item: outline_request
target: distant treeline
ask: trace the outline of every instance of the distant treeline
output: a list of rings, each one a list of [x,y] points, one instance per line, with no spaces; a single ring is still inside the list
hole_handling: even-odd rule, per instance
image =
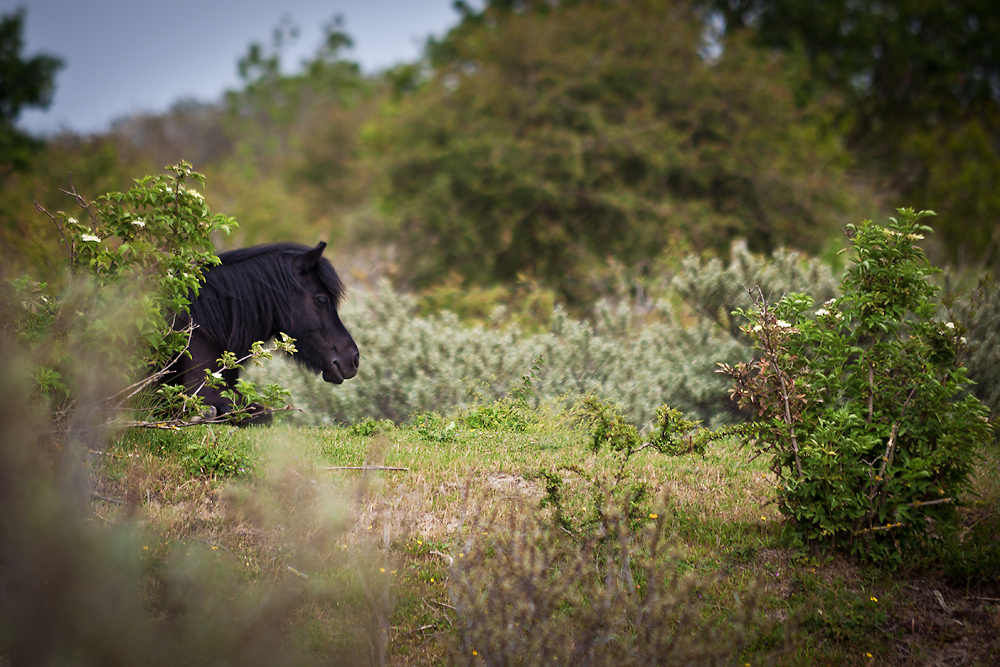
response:
[[[241,229],[228,246],[278,240],[329,241],[364,272],[387,275],[400,287],[421,290],[444,284],[470,287],[536,281],[568,305],[591,303],[623,279],[637,284],[668,271],[690,253],[725,254],[733,240],[743,239],[754,252],[788,246],[821,256],[833,251],[844,223],[881,216],[900,203],[937,211],[931,258],[971,269],[997,263],[1000,199],[1000,11],[984,0],[930,6],[918,1],[801,3],[795,0],[640,0],[624,3],[491,0],[479,11],[459,3],[459,21],[441,40],[429,40],[421,60],[367,77],[349,58],[350,38],[339,19],[327,23],[324,44],[293,74],[282,74],[283,23],[273,44],[252,44],[236,65],[243,83],[214,104],[179,101],[168,113],[121,118],[103,135],[51,137],[43,144],[12,129],[23,105],[43,105],[57,80],[58,60],[45,60],[34,102],[1,100],[0,241],[10,249],[4,272],[47,266],[59,240],[33,202],[53,210],[73,205],[59,190],[74,188],[86,197],[127,188],[132,179],[185,159],[208,176],[206,195],[213,210],[237,217]],[[20,63],[20,32],[30,13],[4,18],[5,59]]]

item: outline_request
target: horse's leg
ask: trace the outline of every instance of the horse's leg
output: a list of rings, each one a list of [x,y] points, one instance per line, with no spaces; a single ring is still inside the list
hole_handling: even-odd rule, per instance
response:
[[[218,359],[224,351],[195,329],[191,337],[188,348],[191,357],[182,359],[182,375],[186,393],[201,396],[207,409],[204,417],[210,419],[230,413],[236,408],[232,400],[222,395],[222,391],[235,388],[239,375],[239,369],[220,369],[224,387],[217,388],[204,385],[206,368],[214,373],[220,372]],[[246,407],[247,415],[236,423],[240,426],[259,425],[269,425],[272,421],[271,411],[257,403],[251,403]]]
[[[181,361],[181,378],[187,394],[200,396],[208,410],[204,416],[210,419],[233,411],[233,402],[221,395],[221,390],[204,384],[206,369],[214,373],[219,371],[218,359],[223,351],[196,329],[192,333],[188,348],[190,358],[184,357]],[[236,378],[235,371],[225,369],[222,373],[226,386],[234,387]]]

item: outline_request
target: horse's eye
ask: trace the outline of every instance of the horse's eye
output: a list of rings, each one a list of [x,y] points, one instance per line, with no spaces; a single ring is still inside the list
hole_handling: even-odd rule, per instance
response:
[[[328,305],[329,301],[328,297],[324,295],[315,295],[314,298],[314,302],[317,306],[321,307],[325,307]]]

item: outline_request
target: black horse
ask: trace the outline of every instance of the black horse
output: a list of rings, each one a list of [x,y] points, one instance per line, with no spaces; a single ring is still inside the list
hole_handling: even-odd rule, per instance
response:
[[[321,256],[326,245],[322,241],[315,248],[289,243],[257,246],[219,254],[221,264],[206,270],[199,294],[190,302],[190,320],[179,322],[183,326],[194,324],[188,348],[189,356],[183,354],[176,362],[176,373],[167,383],[183,384],[189,394],[197,391],[208,408],[207,419],[233,411],[233,403],[212,387],[204,386],[205,368],[215,373],[221,369],[217,361],[225,350],[240,358],[247,356],[254,341],[267,341],[282,331],[295,339],[295,361],[321,374],[325,381],[338,384],[357,375],[360,359],[358,347],[340,320],[337,309],[344,294],[344,286],[330,262]],[[251,416],[240,424],[268,424],[271,420],[271,414],[258,405],[252,405]],[[220,371],[226,387],[234,389],[239,373],[239,369],[225,369]]]

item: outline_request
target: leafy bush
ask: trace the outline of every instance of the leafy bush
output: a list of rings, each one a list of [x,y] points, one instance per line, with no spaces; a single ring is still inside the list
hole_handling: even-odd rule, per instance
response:
[[[989,440],[992,429],[985,406],[964,391],[970,383],[958,359],[966,342],[961,324],[937,319],[936,288],[927,278],[934,272],[915,243],[931,230],[918,222],[929,213],[903,209],[884,228],[867,221],[847,227],[849,242],[856,255],[842,282],[842,296],[828,301],[813,313],[814,301],[805,294],[788,294],[772,307],[759,291],[751,292],[753,308],[739,312],[750,322],[743,328],[754,340],[762,356],[754,361],[720,369],[734,380],[733,398],[757,411],[757,448],[770,455],[778,484],[779,503],[796,541],[826,549],[840,547],[871,560],[899,562],[907,549],[940,532],[955,519],[954,505],[967,487],[977,447]]]
[[[761,284],[766,293],[783,294],[791,290],[804,291],[824,300],[836,295],[837,284],[829,268],[820,261],[795,252],[781,250],[770,257],[750,253],[745,246],[736,243],[728,261],[689,259],[666,284],[649,290],[662,296],[651,308],[625,299],[600,301],[588,321],[574,318],[557,305],[541,332],[537,319],[530,330],[516,325],[500,326],[507,315],[496,309],[489,323],[470,325],[450,313],[420,315],[420,299],[392,291],[386,283],[345,303],[342,313],[363,352],[365,362],[357,382],[334,389],[294,365],[278,359],[250,376],[259,381],[274,381],[292,390],[296,404],[308,412],[297,419],[311,424],[354,423],[370,419],[408,420],[418,413],[467,409],[505,396],[537,358],[545,361],[533,374],[533,401],[558,401],[567,407],[588,393],[621,406],[628,420],[637,427],[651,421],[660,405],[667,404],[691,418],[714,424],[743,418],[726,395],[726,380],[713,374],[718,361],[750,355],[750,342],[728,315],[739,303],[740,285]]]
[[[189,297],[198,292],[206,268],[219,263],[210,235],[237,227],[233,218],[211,214],[201,193],[191,187],[192,182],[204,186],[204,177],[185,162],[167,168],[169,174],[140,178],[128,192],[111,192],[90,203],[74,190],[70,194],[82,221],[61,210],[53,214],[39,207],[59,232],[66,258],[66,284],[61,292],[25,277],[6,283],[2,303],[6,325],[39,361],[34,371],[36,392],[47,399],[55,418],[66,418],[73,410],[84,384],[90,392],[99,384],[107,394],[99,398],[111,407],[131,409],[124,421],[130,424],[162,427],[190,423],[201,411],[201,398],[186,395],[180,387],[157,387],[173,359],[185,352],[191,330],[175,326],[177,316],[188,311]],[[281,402],[287,393],[274,385],[259,390],[242,380],[238,388],[247,404],[255,400],[270,406]],[[234,368],[248,360],[269,356],[272,351],[257,343],[249,356],[239,360],[229,353],[221,360],[224,368]],[[81,349],[88,350],[90,368],[83,369],[77,358]],[[284,337],[274,347],[294,351],[291,341]],[[206,372],[206,384],[218,384],[222,380]],[[226,417],[239,418],[239,410]]]

